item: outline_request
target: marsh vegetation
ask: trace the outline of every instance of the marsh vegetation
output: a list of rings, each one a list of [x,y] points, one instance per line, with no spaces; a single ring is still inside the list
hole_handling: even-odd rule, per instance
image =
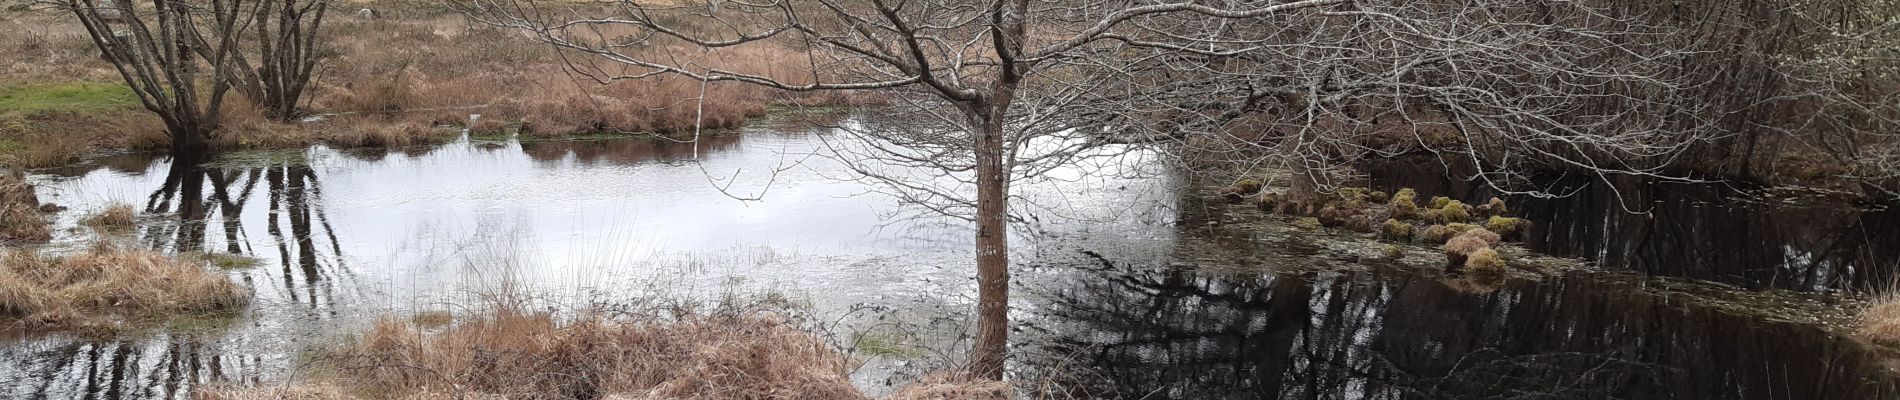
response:
[[[0,0],[0,211],[0,382],[0,397],[385,399],[390,398],[942,399],[1071,398],[1900,398],[1900,193],[1900,62],[1895,9],[1885,1],[1646,2],[1329,0],[1173,2],[920,1],[604,2],[257,0]]]

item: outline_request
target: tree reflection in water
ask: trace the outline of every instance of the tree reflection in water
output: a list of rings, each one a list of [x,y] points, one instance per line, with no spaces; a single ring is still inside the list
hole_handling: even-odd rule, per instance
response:
[[[307,302],[311,308],[334,302],[334,283],[325,281],[325,274],[346,273],[339,240],[317,198],[321,197],[321,184],[315,172],[307,165],[288,163],[241,167],[207,167],[202,160],[183,157],[172,160],[163,186],[149,194],[145,213],[169,213],[178,216],[177,223],[156,226],[145,231],[142,240],[149,247],[180,252],[213,251],[277,260],[282,270],[284,291],[292,301]],[[269,234],[276,253],[274,257],[261,257],[246,236],[244,211],[259,189],[261,181],[269,212],[265,219],[265,231]],[[221,249],[205,249],[208,234],[222,235],[214,242],[223,244]],[[328,241],[328,246],[319,245],[319,241]]]
[[[1608,183],[1595,177],[1551,172],[1533,176],[1532,185],[1569,196],[1550,199],[1507,197],[1515,213],[1537,223],[1525,243],[1532,249],[1553,255],[1590,259],[1603,267],[1722,282],[1753,288],[1775,288],[1808,291],[1880,289],[1900,275],[1900,234],[1900,211],[1895,204],[1856,204],[1814,196],[1763,195],[1764,187],[1743,181],[1684,183],[1625,176],[1610,177]],[[1390,162],[1366,166],[1376,189],[1416,188],[1422,196],[1446,196],[1477,203],[1497,194],[1483,183],[1464,180],[1470,171],[1446,171],[1437,160],[1426,157],[1406,157]]]
[[[1095,266],[1074,269],[1034,289],[1034,317],[1024,319],[1029,335],[1025,371],[1092,397],[1204,399],[1214,398],[1407,399],[1533,398],[1583,399],[1634,398],[1863,399],[1900,395],[1899,386],[1861,346],[1810,327],[1724,313],[1634,291],[1630,283],[1605,281],[1599,276],[1566,276],[1539,283],[1507,283],[1425,276],[1413,270],[1379,266],[1362,269],[1280,274],[1228,275],[1200,274],[1176,267],[1149,269],[1100,259]]]

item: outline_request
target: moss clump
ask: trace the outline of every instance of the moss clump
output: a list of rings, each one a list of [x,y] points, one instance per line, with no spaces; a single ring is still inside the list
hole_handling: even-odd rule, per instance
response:
[[[1337,206],[1329,205],[1324,207],[1318,212],[1317,216],[1322,225],[1329,227],[1336,227],[1348,224],[1350,220],[1355,219],[1356,215],[1355,210]]]
[[[1455,222],[1464,222],[1470,220],[1470,214],[1471,210],[1469,206],[1457,200],[1449,200],[1444,205],[1436,207],[1438,210],[1443,221],[1448,223]]]
[[[1403,245],[1395,244],[1388,244],[1383,250],[1383,256],[1391,260],[1399,260],[1403,258],[1405,254],[1405,249]]]
[[[1263,193],[1256,198],[1255,203],[1260,211],[1271,213],[1277,212],[1279,207],[1282,202],[1282,195],[1275,193]]]
[[[1447,257],[1449,267],[1454,268],[1471,265],[1470,261],[1476,258],[1482,252],[1491,252],[1495,259],[1495,252],[1492,248],[1499,240],[1498,235],[1482,228],[1474,228],[1460,233],[1448,240],[1443,249]]]
[[[1441,210],[1437,209],[1425,209],[1418,218],[1426,222],[1436,224],[1442,224],[1446,222]]]
[[[1404,220],[1417,219],[1423,217],[1421,211],[1416,202],[1416,192],[1410,188],[1404,188],[1393,195],[1388,203],[1388,210],[1391,217]]]
[[[1461,224],[1453,224],[1456,225],[1463,225],[1471,228],[1460,231],[1453,237],[1471,237],[1482,241],[1487,246],[1492,246],[1497,244],[1501,241],[1501,237],[1497,234],[1484,228]],[[1453,227],[1454,231],[1458,227]]]
[[[1382,191],[1370,191],[1367,196],[1367,201],[1374,203],[1386,203],[1390,200],[1390,195]]]
[[[1408,241],[1412,239],[1414,230],[1413,225],[1394,219],[1387,219],[1381,226],[1380,232],[1384,238],[1397,241]]]
[[[1369,201],[1371,197],[1369,189],[1362,187],[1344,187],[1336,190],[1335,195],[1340,201],[1350,203],[1363,203]]]
[[[1299,218],[1292,222],[1294,226],[1305,229],[1319,229],[1325,226],[1320,222],[1318,218],[1310,217],[1305,218]]]
[[[1521,233],[1521,229],[1527,228],[1528,222],[1520,218],[1497,216],[1494,215],[1488,218],[1485,224],[1485,228],[1504,236],[1515,236]]]
[[[1371,216],[1356,215],[1346,220],[1345,228],[1352,231],[1362,233],[1371,233],[1379,231],[1379,226]]]
[[[1430,208],[1437,209],[1441,209],[1445,207],[1453,201],[1453,200],[1447,197],[1441,196],[1435,196],[1430,199]]]
[[[1257,179],[1247,178],[1236,182],[1233,187],[1241,194],[1246,195],[1250,195],[1258,193],[1264,188],[1263,182]]]
[[[1432,224],[1421,231],[1416,236],[1416,240],[1421,243],[1430,244],[1440,244],[1444,243],[1449,239],[1458,233],[1445,225]]]
[[[1464,268],[1469,271],[1476,273],[1488,273],[1495,274],[1504,272],[1506,268],[1506,264],[1500,253],[1493,249],[1489,248],[1473,251],[1465,261]]]
[[[1493,216],[1501,216],[1509,213],[1509,208],[1503,200],[1497,197],[1493,197],[1483,204],[1478,206],[1477,210],[1480,215]]]

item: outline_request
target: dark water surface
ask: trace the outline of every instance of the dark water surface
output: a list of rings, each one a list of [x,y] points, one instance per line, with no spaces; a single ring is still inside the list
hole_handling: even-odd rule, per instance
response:
[[[1889,202],[1862,205],[1836,199],[1823,193],[1777,193],[1746,181],[1679,182],[1626,176],[1609,177],[1610,185],[1596,175],[1547,173],[1534,176],[1534,186],[1567,196],[1544,199],[1506,195],[1516,213],[1539,224],[1527,240],[1527,246],[1544,253],[1590,260],[1608,268],[1638,271],[1654,275],[1694,278],[1753,288],[1777,288],[1804,291],[1865,291],[1890,287],[1900,272],[1900,208]],[[1372,167],[1375,188],[1417,187],[1421,196],[1446,196],[1479,203],[1496,195],[1483,183],[1452,179],[1469,174],[1443,174],[1444,167],[1432,158],[1411,158]]]
[[[1900,385],[1884,361],[1861,344],[1812,326],[1709,309],[1706,304],[1645,290],[1641,277],[1574,272],[1536,282],[1491,280],[1453,276],[1375,261],[1322,256],[1311,239],[1300,235],[1244,235],[1216,228],[1184,229],[1178,240],[1199,245],[1182,247],[1174,258],[1198,258],[1210,242],[1230,252],[1219,255],[1275,272],[1206,272],[1202,261],[1157,268],[1158,261],[1124,262],[1111,256],[1081,260],[1055,274],[1065,282],[1031,289],[1037,310],[1019,323],[1032,335],[1035,368],[1091,397],[1212,399],[1900,399]],[[1268,255],[1230,250],[1252,247]]]
[[[292,378],[301,352],[359,331],[382,315],[461,309],[500,289],[540,293],[556,305],[644,296],[715,299],[734,293],[772,293],[808,303],[820,317],[887,309],[896,319],[939,329],[929,319],[960,319],[974,301],[968,225],[899,204],[867,182],[840,179],[846,170],[822,156],[827,130],[762,127],[701,142],[693,144],[640,140],[565,142],[467,142],[398,151],[310,151],[251,155],[205,165],[143,155],[109,157],[35,174],[43,199],[73,208],[59,217],[66,232],[48,251],[82,249],[92,238],[73,225],[86,213],[120,201],[155,214],[130,239],[158,248],[239,253],[265,260],[262,266],[230,272],[257,293],[251,306],[231,322],[182,324],[106,341],[59,335],[20,335],[0,348],[0,398],[179,398],[200,385],[235,382],[277,383]],[[1414,268],[1335,256],[1302,235],[1266,235],[1207,225],[1208,211],[1152,153],[1135,152],[1099,168],[1056,171],[1052,179],[1018,183],[1024,229],[1016,235],[1015,374],[1025,382],[1048,382],[1082,397],[1203,399],[1622,398],[1868,399],[1894,397],[1894,382],[1862,347],[1811,327],[1728,314],[1630,290],[1642,283],[1572,275],[1538,282],[1472,282]],[[854,377],[872,392],[906,365],[928,365],[930,356],[881,355]],[[1877,250],[1842,251],[1837,269],[1890,261]],[[957,352],[953,333],[912,339],[929,354]],[[1664,245],[1646,251],[1664,256],[1691,250]],[[1820,283],[1847,279],[1832,271]]]

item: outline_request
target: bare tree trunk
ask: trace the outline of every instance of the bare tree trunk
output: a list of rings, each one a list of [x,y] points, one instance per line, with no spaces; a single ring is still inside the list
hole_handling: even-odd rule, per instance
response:
[[[1290,182],[1285,194],[1286,198],[1303,204],[1317,199],[1319,195],[1319,171],[1315,171],[1307,167],[1304,159],[1294,159],[1288,165]]]
[[[978,328],[971,352],[970,372],[974,377],[1002,380],[1008,333],[1009,264],[1007,208],[1009,173],[1005,164],[1006,152],[1002,110],[1002,106],[988,106],[980,110],[978,132],[974,135],[976,163],[977,211],[975,216],[978,290]]]

